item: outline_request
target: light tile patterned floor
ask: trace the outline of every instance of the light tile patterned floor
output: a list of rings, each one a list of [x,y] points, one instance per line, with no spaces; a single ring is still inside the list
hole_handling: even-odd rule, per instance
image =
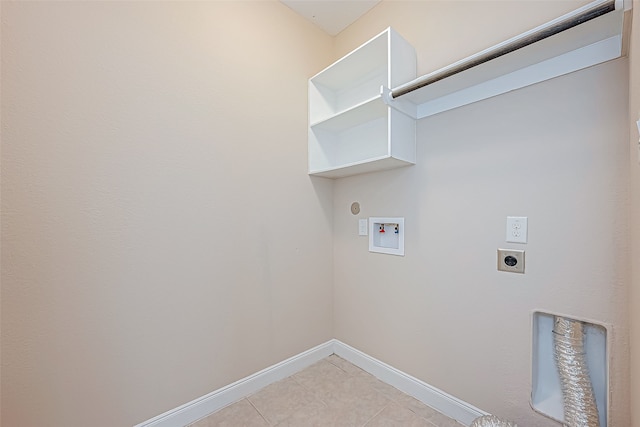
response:
[[[290,377],[270,385],[255,393],[194,423],[190,427],[321,427],[325,426],[364,427],[460,427],[463,426],[410,396],[381,381],[336,355],[332,355]]]

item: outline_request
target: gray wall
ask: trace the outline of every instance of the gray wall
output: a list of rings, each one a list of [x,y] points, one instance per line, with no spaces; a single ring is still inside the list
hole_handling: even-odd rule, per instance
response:
[[[337,180],[334,190],[334,213],[335,317],[337,338],[484,410],[501,415],[528,426],[556,426],[553,422],[537,414],[528,406],[531,389],[531,315],[533,310],[556,312],[610,325],[611,425],[629,425],[628,322],[627,297],[629,277],[628,238],[628,60],[621,59],[418,121],[417,133],[417,165],[392,171]],[[378,32],[383,24],[392,26],[418,48],[419,75],[433,70],[445,56],[460,55],[469,43],[477,50],[491,46],[497,33],[522,32],[547,18],[532,13],[529,1],[510,6],[514,22],[522,16],[528,26],[519,30],[500,13],[493,13],[502,2],[465,3],[464,10],[458,2],[388,2],[378,7],[337,37],[337,49],[344,50]],[[405,216],[405,258],[369,253],[366,238],[358,236],[358,218],[372,216]],[[518,275],[496,271],[496,249],[500,247],[526,248],[526,275]],[[529,244],[505,244],[505,222],[508,215],[529,217]],[[357,217],[348,212],[352,200],[361,203],[362,213]],[[475,22],[481,22],[487,33],[467,30]],[[416,16],[449,25],[423,25]]]

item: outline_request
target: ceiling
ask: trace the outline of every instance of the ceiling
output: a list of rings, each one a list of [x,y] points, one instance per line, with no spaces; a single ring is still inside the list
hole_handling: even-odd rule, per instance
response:
[[[335,36],[344,29],[379,3],[382,0],[279,0],[284,4],[306,19],[315,24],[330,35]]]

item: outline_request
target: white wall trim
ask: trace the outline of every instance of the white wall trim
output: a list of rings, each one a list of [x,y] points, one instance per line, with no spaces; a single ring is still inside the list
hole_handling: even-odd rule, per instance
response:
[[[382,381],[408,394],[429,406],[467,426],[476,418],[487,414],[487,413],[426,383],[337,340],[334,340],[334,353],[353,364],[373,375]]]
[[[333,339],[231,384],[139,424],[133,427],[183,427],[233,403],[271,384],[294,374],[334,353],[383,381],[408,394],[448,416],[468,426],[474,419],[487,413],[395,368],[335,339]]]
[[[292,375],[320,360],[333,354],[334,340],[329,341],[269,367],[249,376],[176,408],[139,424],[133,427],[183,427],[200,419],[207,415],[238,401],[247,396],[254,393],[268,385]]]

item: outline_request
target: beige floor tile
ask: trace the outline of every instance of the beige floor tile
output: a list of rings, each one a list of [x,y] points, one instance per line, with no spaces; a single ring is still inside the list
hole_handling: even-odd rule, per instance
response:
[[[432,417],[426,420],[431,424],[436,427],[464,427],[464,425],[440,413],[437,415]]]
[[[374,376],[362,370],[361,372],[354,375],[361,383],[370,387],[377,391],[392,401],[397,401],[403,398],[406,394],[392,386],[378,379]]]
[[[338,356],[333,355],[292,376],[268,386],[252,395],[193,424],[190,427],[337,427],[390,427],[396,426],[409,427],[461,427],[463,426],[412,397],[383,382]]]
[[[317,398],[322,399],[334,392],[345,381],[351,377],[345,371],[332,364],[325,360],[323,360],[315,364],[294,375],[293,378],[299,383],[314,394]]]
[[[191,427],[268,427],[269,425],[253,406],[245,399],[220,410],[209,416],[191,425]]]
[[[410,410],[394,403],[389,405],[366,424],[365,427],[434,427],[431,423],[420,417]]]
[[[349,377],[350,375],[335,365],[326,360],[322,360],[314,364],[293,376],[299,383],[306,387],[314,387],[320,384],[334,381],[339,382]]]
[[[332,420],[330,426],[337,427],[363,427],[371,419],[377,415],[380,411],[371,413],[369,410],[364,410],[361,408],[355,408],[352,410],[345,408],[334,410]]]
[[[438,416],[442,415],[441,413],[434,409],[411,396],[403,393],[399,398],[395,400],[398,404],[409,409],[415,413],[419,416],[428,420],[433,419],[438,419]]]
[[[290,377],[268,386],[254,394],[248,397],[248,399],[258,411],[270,424],[274,425],[282,421],[295,412],[317,399],[314,394],[301,385],[291,377]]]
[[[342,425],[362,426],[390,403],[390,400],[355,377],[350,377],[329,393],[323,397],[323,401],[333,410],[340,414],[335,418],[341,420]]]
[[[464,427],[464,425],[442,414],[440,414],[436,417],[432,417],[431,419],[427,420],[436,427]]]
[[[366,372],[342,358],[334,354],[325,359],[325,360],[341,369],[350,375],[356,375],[361,374]]]
[[[413,397],[403,393],[403,395],[395,402],[410,410],[420,417],[425,419],[438,427],[461,427],[462,425],[431,407],[421,402]]]
[[[281,422],[276,425],[276,427],[320,427],[333,425],[335,413],[325,404],[321,400],[317,400],[295,412]]]

